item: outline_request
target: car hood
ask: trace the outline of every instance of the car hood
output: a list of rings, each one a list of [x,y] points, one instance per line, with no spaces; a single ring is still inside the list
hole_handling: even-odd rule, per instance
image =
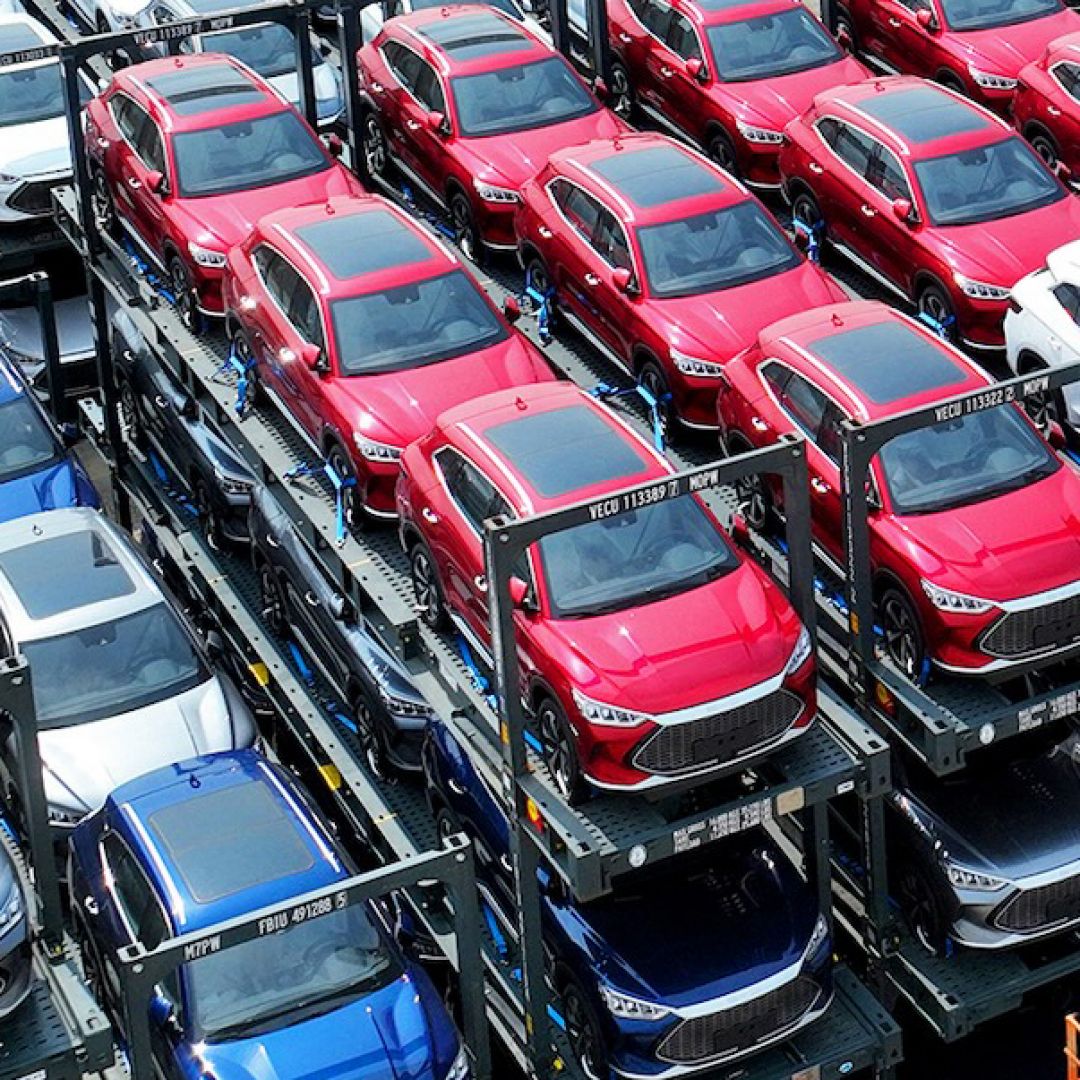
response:
[[[182,216],[188,220],[181,223],[184,234],[197,243],[207,243],[199,234],[207,232],[226,250],[241,243],[249,237],[259,219],[274,211],[324,202],[332,198],[364,194],[357,180],[350,180],[343,167],[336,165],[324,172],[283,183],[227,194],[180,200]]]
[[[631,130],[608,109],[601,108],[594,113],[565,122],[511,133],[475,138],[465,138],[458,141],[475,160],[471,171],[479,178],[497,185],[504,185],[516,190],[539,173],[554,151],[600,139],[610,138]]]
[[[551,635],[561,638],[562,651],[571,649],[596,681],[574,680],[586,695],[644,712],[663,713],[695,705],[742,690],[779,674],[793,652],[799,631],[798,619],[778,589],[765,581],[753,565],[747,563],[714,582],[653,603],[593,617],[548,621]]]
[[[994,221],[965,225],[939,227],[937,233],[942,241],[944,259],[957,270],[969,277],[1009,289],[1025,275],[1044,266],[1048,254],[1061,245],[1062,239],[1080,235],[1080,205],[1075,197],[1067,195],[1063,200],[1041,208]]]
[[[66,118],[62,116],[33,123],[0,127],[0,171],[21,177],[64,174],[71,171],[71,159]]]
[[[714,92],[725,108],[746,121],[780,131],[792,120],[806,112],[817,93],[844,85],[853,85],[871,77],[871,72],[855,58],[845,54],[841,59],[834,63],[783,76],[733,83],[714,82]]]
[[[69,461],[63,461],[45,469],[0,484],[0,522],[10,521],[16,518],[42,511],[78,505],[74,468]]]
[[[689,297],[654,301],[674,330],[669,335],[675,347],[686,353],[724,362],[755,342],[762,327],[786,317],[835,302],[846,302],[849,298],[817,265],[807,261],[785,272],[747,284],[711,293]]]
[[[53,302],[61,357],[65,360],[74,360],[93,355],[95,350],[92,322],[88,297],[83,295]],[[44,361],[41,324],[36,306],[27,306],[0,311],[0,346],[7,347],[19,357],[37,361]]]
[[[1076,580],[1076,567],[1080,562],[1080,479],[1068,464],[1038,483],[981,503],[927,515],[913,515],[895,519],[903,532],[922,549],[927,575],[934,583],[991,600],[1009,600],[1071,584]]]
[[[416,988],[404,977],[376,992],[335,1011],[252,1038],[204,1046],[201,1053],[208,1073],[222,1080],[381,1080],[392,1076],[402,1080],[434,1080],[430,1032]]]
[[[1014,78],[1026,64],[1041,57],[1050,42],[1077,29],[1076,15],[1071,11],[1066,9],[1052,15],[1003,27],[983,30],[951,32],[950,38],[958,44],[958,50],[964,59],[981,70]]]
[[[354,416],[353,429],[376,441],[403,447],[432,430],[437,417],[445,411],[479,396],[514,386],[554,380],[554,376],[539,353],[513,331],[508,338],[486,349],[421,367],[378,375],[337,378],[330,393],[337,398],[341,413]]]
[[[116,787],[151,770],[193,757],[235,748],[230,717],[219,680],[211,679],[177,697],[102,720],[40,732],[39,740],[45,776],[45,789],[48,805],[61,807],[81,814],[96,810]]]
[[[577,915],[585,924],[598,973],[628,993],[679,1007],[701,1003],[755,985],[800,961],[819,915],[812,891],[795,874],[782,854],[756,834],[753,847],[744,835],[708,872],[666,876],[662,895],[646,893],[621,899],[615,896],[578,908]],[[651,932],[642,933],[642,923],[654,918],[659,910],[674,915],[653,925]]]
[[[910,796],[934,818],[935,830],[949,854],[962,864],[1010,878],[1025,877],[1075,862],[1080,852],[1080,768],[1076,756],[1079,750],[1074,736],[1053,752],[1017,760],[991,769],[974,766],[974,770],[921,787]]]

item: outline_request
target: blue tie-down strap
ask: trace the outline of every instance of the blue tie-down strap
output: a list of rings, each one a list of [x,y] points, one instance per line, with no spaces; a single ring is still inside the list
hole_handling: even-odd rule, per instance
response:
[[[253,354],[245,362],[237,354],[235,343],[230,345],[229,354],[219,370],[219,374],[224,374],[230,371],[236,374],[236,389],[237,393],[234,409],[237,415],[242,418],[247,415],[253,404],[253,400],[255,359]]]
[[[628,388],[621,389],[606,383],[599,383],[588,391],[590,395],[600,400],[637,395],[644,401],[649,412],[654,442],[657,449],[663,452],[665,443],[660,406],[671,402],[671,393],[667,392],[658,398],[646,387],[639,382]]]
[[[919,319],[939,336],[947,340],[949,336],[949,332],[956,322],[956,315],[950,313],[944,320],[938,320],[924,311],[920,311],[916,314]]]
[[[306,660],[297,644],[290,639],[286,645],[297,672],[304,683],[311,689],[315,689],[315,675],[313,670]],[[357,724],[333,698],[320,698],[320,703],[326,712],[354,734],[358,732]]]
[[[521,300],[529,300],[536,315],[539,336],[542,343],[547,345],[552,340],[551,323],[551,313],[555,295],[555,286],[550,286],[545,290],[541,291],[533,284],[531,267],[526,275],[525,289]]]
[[[139,254],[129,238],[123,237],[122,245],[129,260],[137,271],[157,293],[173,306],[177,305],[177,299],[170,289],[164,284],[151,267]]]
[[[795,216],[792,220],[792,226],[797,236],[804,237],[806,244],[806,254],[808,259],[814,262],[820,262],[820,242],[821,222],[810,224]]]
[[[411,186],[404,182],[401,187],[401,193],[405,202],[412,213],[423,220],[442,235],[453,241],[457,241],[457,233],[449,223],[441,216],[420,205],[416,199]]]
[[[509,954],[509,947],[505,937],[499,925],[498,919],[488,903],[481,898],[481,909],[487,929],[492,939],[499,957],[505,960]]]
[[[344,545],[348,530],[345,514],[344,494],[346,489],[356,487],[356,479],[352,476],[343,477],[326,461],[315,464],[303,464],[288,470],[284,475],[285,480],[295,480],[303,477],[321,474],[327,478],[333,487],[335,498],[336,542],[339,547]]]
[[[568,1029],[564,1016],[549,1002],[546,1007],[546,1011],[549,1018],[553,1022],[564,1032]],[[523,975],[521,967],[515,967],[510,973],[513,980],[518,983],[523,982]]]

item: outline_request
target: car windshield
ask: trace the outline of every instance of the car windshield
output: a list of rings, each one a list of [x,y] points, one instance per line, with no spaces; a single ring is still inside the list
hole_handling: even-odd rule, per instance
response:
[[[981,30],[1007,26],[1048,16],[1064,9],[1064,5],[1058,0],[941,0],[945,20],[950,29],[957,31]]]
[[[196,1031],[207,1040],[241,1038],[295,1021],[298,1013],[309,1017],[341,1007],[351,999],[386,985],[401,974],[400,963],[384,942],[364,905],[331,912],[252,939],[235,947],[209,955],[186,966],[185,972]]]
[[[895,514],[932,513],[981,502],[1032,484],[1054,473],[1062,464],[1013,405],[1002,406],[899,435],[880,449],[880,460]]]
[[[747,81],[790,74],[834,63],[843,55],[836,43],[816,20],[799,5],[788,11],[708,27],[706,31],[717,78],[726,82]]]
[[[180,195],[191,197],[222,194],[282,183],[324,171],[332,165],[315,136],[293,111],[283,111],[259,118],[174,135],[174,147]]]
[[[508,333],[471,278],[461,269],[445,275],[392,288],[376,293],[334,301],[330,304],[339,368],[343,375],[377,374],[419,367],[483,349],[505,339]]]
[[[747,201],[673,222],[640,228],[637,233],[647,280],[652,294],[661,298],[690,296],[730,288],[789,270],[800,264],[801,258],[774,220],[756,202]]]
[[[226,53],[236,58],[266,78],[271,78],[297,70],[295,37],[288,28],[275,24],[263,24],[217,33],[203,35],[201,41],[203,51]]]
[[[0,73],[0,128],[37,122],[62,116],[65,112],[63,82],[59,64],[51,63]],[[94,94],[84,79],[80,78],[80,101],[84,106]]]
[[[735,569],[740,564],[729,544],[694,496],[685,495],[616,517],[580,525],[545,537],[538,543],[551,612],[556,619],[596,615],[654,602],[698,587]]]
[[[61,728],[121,714],[177,696],[210,677],[177,617],[165,603],[159,603],[141,611],[50,638],[22,642],[21,647],[34,670],[34,692],[39,724],[44,728]]]
[[[1014,136],[998,143],[915,162],[915,171],[924,196],[930,221],[936,225],[964,225],[1000,219],[1048,205],[1066,197],[1065,190],[1026,143]]]
[[[19,396],[0,406],[0,483],[58,462],[61,455],[59,445],[40,413],[25,396]]]
[[[460,131],[464,136],[486,136],[557,124],[595,112],[599,107],[562,58],[552,57],[536,62],[506,67],[474,75],[460,76],[451,80]]]

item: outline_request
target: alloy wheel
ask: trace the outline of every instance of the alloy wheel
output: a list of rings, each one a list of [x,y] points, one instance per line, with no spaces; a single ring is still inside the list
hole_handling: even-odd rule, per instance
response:
[[[385,137],[377,117],[373,114],[368,114],[364,123],[363,136],[363,151],[365,167],[369,175],[373,177],[384,178],[387,169],[388,155]]]
[[[359,530],[364,524],[361,500],[357,493],[357,486],[355,482],[343,487],[341,493],[343,515],[346,527],[354,531]],[[327,455],[327,463],[342,480],[357,480],[352,462],[341,447],[335,444]]]
[[[372,774],[378,779],[387,779],[388,775],[387,763],[377,718],[369,696],[366,692],[358,694],[352,706],[352,710],[357,729],[357,737],[360,743],[364,760]]]
[[[410,559],[410,568],[414,592],[420,616],[426,625],[435,630],[443,629],[446,619],[441,586],[431,556],[424,545],[419,543],[413,548]]]
[[[259,572],[259,585],[261,612],[272,633],[278,637],[284,637],[287,632],[287,619],[283,592],[271,566],[263,563]]]
[[[573,749],[568,743],[565,730],[565,725],[559,712],[550,700],[545,700],[540,706],[537,718],[544,758],[560,795],[569,802],[573,800],[576,790],[575,778],[577,773]]]
[[[466,197],[458,191],[452,197],[450,203],[450,213],[456,240],[462,252],[470,261],[479,262],[481,251],[480,242],[471,207]]]
[[[896,666],[912,681],[916,681],[921,674],[924,658],[921,630],[910,604],[900,592],[890,588],[882,598],[880,617],[886,653]]]
[[[635,110],[635,98],[627,70],[620,65],[616,64],[611,68],[610,109],[622,119],[629,122],[633,117]]]
[[[563,1003],[567,1034],[572,1050],[588,1080],[607,1080],[609,1073],[603,1041],[588,1006],[577,987],[571,984],[563,992]]]

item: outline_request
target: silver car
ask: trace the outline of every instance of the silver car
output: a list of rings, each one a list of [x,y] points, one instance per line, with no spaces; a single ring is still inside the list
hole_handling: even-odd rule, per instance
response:
[[[97,512],[85,509],[65,509],[27,516],[0,526],[0,654],[24,654],[30,665],[40,735],[39,739],[49,817],[55,829],[69,827],[102,804],[113,788],[145,772],[198,755],[253,745],[256,729],[235,687],[213,672],[194,637],[122,532]],[[18,786],[12,731],[4,732],[3,766],[8,783]]]

